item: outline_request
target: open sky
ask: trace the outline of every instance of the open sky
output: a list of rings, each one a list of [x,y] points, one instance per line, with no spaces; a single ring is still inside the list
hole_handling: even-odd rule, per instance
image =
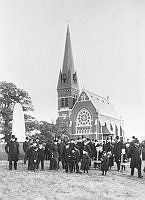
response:
[[[104,97],[109,96],[115,108],[124,120],[126,137],[134,135],[140,138],[145,136],[145,0],[0,0],[0,81],[13,82],[19,87],[27,91],[32,99],[35,110],[34,115],[40,120],[55,121],[57,117],[57,93],[56,89],[59,72],[62,67],[67,24],[69,22],[72,46],[75,68],[78,74],[80,89],[84,86],[87,89],[95,93]]]

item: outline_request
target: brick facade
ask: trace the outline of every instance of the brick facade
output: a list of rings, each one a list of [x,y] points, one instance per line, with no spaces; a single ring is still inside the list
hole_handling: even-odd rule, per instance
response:
[[[87,134],[89,135],[85,134],[82,136],[86,137],[84,136],[96,139],[96,135],[98,126],[97,126],[95,122],[98,120],[98,112],[97,114],[96,110],[91,101],[86,101],[80,102],[82,101],[77,101],[75,105],[72,110],[70,117],[70,119],[72,126],[70,127],[70,131],[71,137],[75,138],[81,136],[83,135],[81,135],[76,133],[76,120],[78,112],[82,109],[85,108],[91,113],[91,126],[92,134]]]

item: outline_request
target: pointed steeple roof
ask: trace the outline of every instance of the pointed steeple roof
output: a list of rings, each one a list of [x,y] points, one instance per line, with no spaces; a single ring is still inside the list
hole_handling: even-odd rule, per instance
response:
[[[76,89],[79,89],[78,82],[77,74],[74,67],[74,63],[73,59],[71,43],[70,36],[69,26],[67,26],[67,30],[65,46],[64,57],[63,62],[63,66],[61,72],[60,70],[58,82],[57,89],[68,88],[72,88],[72,87]]]
[[[73,59],[72,50],[70,37],[69,24],[67,27],[67,31],[66,40],[65,47],[64,58],[63,62],[62,73],[68,73],[69,69],[71,73],[74,73],[75,72],[74,67],[74,63]]]

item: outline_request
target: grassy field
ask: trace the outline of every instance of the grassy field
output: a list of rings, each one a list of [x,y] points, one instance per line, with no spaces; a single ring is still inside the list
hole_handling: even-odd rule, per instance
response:
[[[141,200],[145,199],[145,177],[142,179],[137,178],[137,174],[133,177],[130,176],[130,171],[129,166],[125,172],[117,172],[115,165],[113,168],[106,176],[102,176],[100,171],[98,169],[96,170],[93,169],[89,171],[89,174],[78,174],[74,173],[70,174],[67,174],[61,169],[57,171],[52,171],[48,170],[49,163],[48,160],[45,164],[45,171],[28,172],[26,165],[23,164],[22,161],[19,161],[17,171],[8,171],[8,161],[0,161],[0,200],[96,200],[116,200],[120,199],[137,200]]]

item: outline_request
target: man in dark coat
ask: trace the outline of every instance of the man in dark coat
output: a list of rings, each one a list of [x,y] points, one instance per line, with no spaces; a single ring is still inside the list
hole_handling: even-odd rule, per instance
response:
[[[91,149],[89,144],[88,141],[84,143],[84,151],[87,151],[90,158],[91,158],[92,153],[91,155]],[[91,159],[89,159],[90,163],[89,166],[91,166]]]
[[[37,143],[35,142],[32,144],[31,145],[27,152],[28,162],[28,170],[34,170],[35,171],[38,167],[37,163],[38,157],[38,150]]]
[[[41,162],[41,170],[44,170],[44,166],[45,154],[45,148],[43,144],[41,143],[39,143],[38,152],[37,166],[37,169],[39,169],[39,165]]]
[[[91,141],[88,137],[87,139],[89,147],[90,145],[91,154],[90,155],[92,160],[95,156],[96,152],[95,143],[93,139]]]
[[[71,155],[73,162],[73,168],[74,172],[79,173],[80,173],[79,168],[80,154],[80,152],[75,146],[72,150],[72,155]]]
[[[117,165],[117,170],[120,171],[121,156],[121,152],[123,144],[122,143],[119,139],[119,136],[116,136],[116,140],[114,144],[113,152],[115,159],[115,161]]]
[[[141,152],[141,148],[139,144],[139,142],[136,138],[136,140],[133,141],[135,142],[131,142],[129,149],[129,156],[131,159],[130,166],[131,170],[131,174],[133,177],[134,173],[134,169],[137,168],[138,170],[138,177],[141,178],[142,178],[141,171],[141,156],[140,158]]]
[[[143,141],[141,146],[142,148],[142,158],[143,170],[145,173],[145,141]]]
[[[50,141],[46,143],[45,150],[45,156],[46,160],[50,160],[51,156],[51,155],[52,141],[51,143]]]
[[[59,140],[57,146],[58,144],[58,152],[59,156],[58,161],[58,169],[59,167],[59,162],[61,161],[63,169],[65,169],[65,160],[63,156],[63,152],[65,147],[64,141],[63,140]]]
[[[145,161],[145,141],[143,142],[142,143],[142,160]]]
[[[63,156],[65,161],[65,169],[66,173],[70,172],[71,174],[73,171],[73,162],[72,155],[72,151],[71,144],[70,146],[67,142],[65,145],[65,147],[63,152]]]
[[[51,147],[51,154],[50,161],[50,165],[49,169],[52,170],[58,170],[58,157],[59,159],[58,148],[57,141],[54,141]]]
[[[104,151],[109,152],[112,150],[110,140],[109,142],[109,138],[108,137],[104,146]]]
[[[24,160],[24,164],[26,164],[27,158],[27,152],[30,146],[30,145],[28,137],[27,136],[25,142],[23,142],[23,150],[25,154]]]
[[[5,150],[8,155],[9,166],[9,170],[12,170],[13,161],[14,163],[14,170],[17,170],[17,163],[19,159],[19,144],[16,140],[15,142],[15,137],[16,136],[12,135],[11,140],[6,144],[5,149]]]
[[[80,152],[80,159],[82,159],[84,146],[84,143],[81,138],[78,138],[77,143],[76,142],[77,147]]]

